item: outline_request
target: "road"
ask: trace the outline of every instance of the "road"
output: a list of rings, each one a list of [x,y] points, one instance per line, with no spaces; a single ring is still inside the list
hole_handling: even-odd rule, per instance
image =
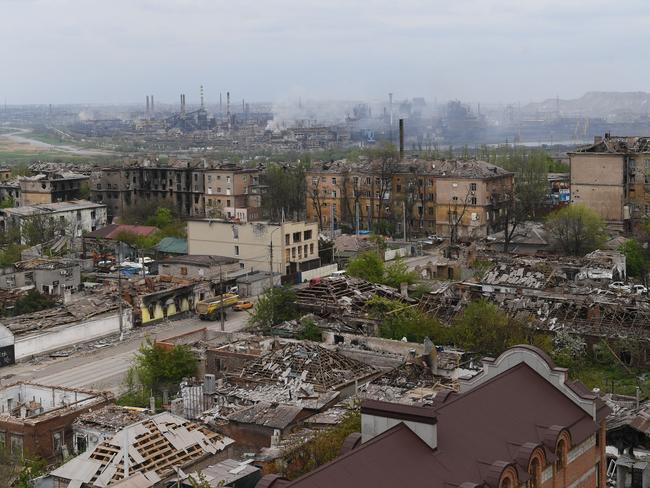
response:
[[[220,330],[220,322],[205,322],[193,317],[140,328],[130,332],[121,343],[116,338],[112,338],[113,345],[97,348],[91,345],[67,358],[39,358],[33,361],[2,368],[1,372],[0,385],[18,381],[32,381],[49,385],[108,390],[118,394],[123,391],[125,375],[138,348],[147,338],[163,338],[196,330],[206,327],[213,330]],[[231,332],[242,330],[247,324],[248,312],[230,312],[224,330]]]
[[[80,148],[68,145],[57,145],[34,139],[28,137],[31,130],[25,129],[15,128],[15,132],[3,134],[0,134],[0,138],[3,138],[16,144],[27,145],[39,150],[47,150],[58,151],[81,156],[88,156],[113,155],[113,152],[99,149],[88,149]]]

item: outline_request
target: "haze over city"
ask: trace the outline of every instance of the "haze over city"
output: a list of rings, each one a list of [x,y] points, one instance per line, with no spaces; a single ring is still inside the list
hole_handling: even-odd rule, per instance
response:
[[[3,75],[0,80],[0,96],[12,104],[51,103],[121,103],[140,101],[143,93],[154,93],[160,101],[176,101],[178,92],[195,93],[197,85],[204,84],[207,102],[216,102],[219,92],[230,91],[251,100],[273,102],[290,98],[364,100],[383,98],[388,91],[402,97],[422,96],[429,100],[459,99],[488,102],[527,102],[556,97],[575,98],[587,91],[636,91],[644,89],[649,69],[639,61],[637,49],[650,43],[646,2],[566,1],[462,0],[456,1],[376,0],[368,2],[275,0],[271,1],[145,0],[0,0],[0,57]]]

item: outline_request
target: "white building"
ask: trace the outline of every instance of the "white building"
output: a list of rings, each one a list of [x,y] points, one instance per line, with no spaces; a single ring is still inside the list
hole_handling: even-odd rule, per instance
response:
[[[107,209],[106,205],[94,203],[86,200],[73,200],[73,201],[33,205],[10,208],[0,210],[0,230],[6,230],[12,226],[19,226],[23,235],[24,226],[33,219],[47,219],[53,222],[61,222],[60,234],[74,237],[81,237],[84,232],[90,232],[105,226],[107,222]]]

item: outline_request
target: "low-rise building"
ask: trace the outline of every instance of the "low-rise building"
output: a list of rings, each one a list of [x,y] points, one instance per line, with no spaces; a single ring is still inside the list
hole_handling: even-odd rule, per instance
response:
[[[88,185],[89,177],[85,175],[71,172],[51,172],[32,176],[19,177],[20,192],[20,206],[30,205],[47,204],[59,202],[64,202],[82,198],[82,190],[84,185]]]
[[[81,282],[81,266],[79,260],[65,259],[36,258],[26,261],[20,261],[11,267],[0,269],[0,289],[13,289],[33,286],[39,292],[51,295],[63,295],[66,291],[73,292],[79,289]]]
[[[225,281],[229,279],[229,275],[240,271],[240,264],[238,259],[227,257],[211,255],[186,255],[180,256],[169,257],[159,261],[159,274],[172,276],[185,279],[208,280],[221,280]]]
[[[203,462],[216,461],[227,456],[227,448],[234,443],[232,439],[170,413],[163,412],[122,428],[114,435],[97,444],[92,450],[74,458],[50,474],[54,488],[88,488],[100,486],[142,487],[165,486],[165,482],[173,479],[179,474],[179,470],[188,470]]]
[[[230,257],[239,260],[247,270],[258,270],[271,271],[285,275],[320,267],[318,243],[318,227],[317,223],[293,222],[272,223],[268,222],[236,222],[208,219],[189,219],[188,224],[188,250],[190,255],[214,255]]]
[[[61,236],[80,237],[85,233],[91,232],[106,225],[107,217],[106,206],[85,200],[74,200],[55,203],[37,204],[12,208],[0,209],[0,230],[6,231],[13,226],[20,230],[23,242],[25,244],[25,236],[26,226],[31,223],[43,228],[49,225],[53,229]]]
[[[43,385],[35,383],[23,382],[3,386],[0,390],[0,444],[18,457],[25,455],[36,456],[51,460],[58,456],[64,456],[71,451],[72,443],[72,425],[75,419],[89,410],[98,408],[113,401],[114,397],[111,393]]]

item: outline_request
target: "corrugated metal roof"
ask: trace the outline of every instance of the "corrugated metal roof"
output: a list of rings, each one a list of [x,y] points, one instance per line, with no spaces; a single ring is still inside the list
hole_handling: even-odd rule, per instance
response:
[[[187,254],[188,250],[187,240],[179,238],[171,237],[165,237],[155,246],[156,250],[163,253],[174,254],[180,254],[182,255]]]

